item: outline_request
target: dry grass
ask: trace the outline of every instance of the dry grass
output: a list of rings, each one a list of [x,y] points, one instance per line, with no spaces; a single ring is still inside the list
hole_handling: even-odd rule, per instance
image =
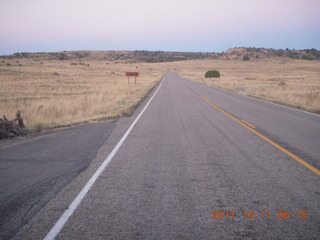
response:
[[[320,61],[313,61],[295,60],[284,58],[278,58],[274,59],[263,59],[251,61],[229,60],[197,60],[193,61],[177,62],[172,65],[164,65],[162,66],[176,71],[181,75],[186,78],[201,82],[206,84],[262,99],[313,112],[320,113]],[[205,71],[214,69],[220,70],[221,75],[220,79],[210,78],[204,79]]]
[[[279,59],[262,59],[253,61],[227,60],[197,60],[166,63],[160,63],[130,64],[91,60],[84,62],[91,66],[77,65],[71,65],[71,61],[37,61],[30,59],[0,61],[0,114],[4,114],[11,119],[15,117],[15,113],[18,109],[22,110],[22,115],[28,128],[33,131],[38,131],[46,128],[117,117],[131,113],[134,108],[143,98],[146,94],[162,77],[160,70],[174,70],[184,77],[210,85],[275,102],[314,112],[320,113],[320,61],[303,61],[277,58]],[[207,70],[219,69],[221,75],[220,79],[205,79],[204,75]],[[137,84],[134,84],[134,78],[130,78],[130,85],[126,76],[125,71],[139,71],[140,75],[137,80]]]
[[[162,77],[162,73],[158,71],[153,71],[141,68],[137,69],[137,64],[108,63],[105,61],[96,61],[84,62],[90,66],[78,65],[70,65],[71,61],[48,61],[40,62],[26,59],[28,60],[7,60],[0,63],[0,112],[10,118],[14,118],[16,110],[20,109],[26,124],[31,131],[38,131],[50,127],[55,127],[87,121],[98,120],[122,116],[131,113],[134,108],[143,98],[147,93]],[[128,85],[128,78],[124,76],[126,71],[137,71],[141,73],[137,80],[135,85],[132,76]]]

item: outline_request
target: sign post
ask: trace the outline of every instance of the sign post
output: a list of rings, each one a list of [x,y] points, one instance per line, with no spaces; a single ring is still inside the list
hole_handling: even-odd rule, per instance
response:
[[[135,85],[136,83],[136,79],[139,75],[139,72],[126,72],[126,76],[128,76],[128,85],[129,83],[129,78],[130,76],[134,76],[135,78]]]

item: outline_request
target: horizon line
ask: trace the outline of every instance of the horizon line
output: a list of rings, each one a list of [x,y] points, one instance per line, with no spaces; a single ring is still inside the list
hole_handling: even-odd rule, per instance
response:
[[[0,54],[1,57],[10,56],[21,53],[38,54],[58,53],[61,52],[84,52],[88,51],[95,52],[108,52],[112,51],[119,52],[142,52],[144,51],[149,52],[153,52],[174,53],[210,53],[221,54],[231,49],[257,49],[274,50],[279,51],[277,50],[292,51],[296,51],[315,50],[320,51],[319,49],[313,47],[313,48],[298,49],[292,48],[284,48],[286,49],[280,48],[276,49],[276,48],[256,47],[231,47],[226,50],[221,52],[209,51],[181,51],[161,50],[151,50],[143,49],[137,50],[139,49],[133,50],[124,50],[117,49],[101,50],[82,50],[65,50],[55,51],[29,52],[27,51],[15,52],[11,54],[3,54],[5,55]]]

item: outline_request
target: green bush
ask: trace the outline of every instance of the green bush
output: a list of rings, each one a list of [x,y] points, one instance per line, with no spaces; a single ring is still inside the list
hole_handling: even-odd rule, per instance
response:
[[[209,70],[211,71],[207,71],[205,75],[205,78],[220,78],[220,72],[217,70]]]

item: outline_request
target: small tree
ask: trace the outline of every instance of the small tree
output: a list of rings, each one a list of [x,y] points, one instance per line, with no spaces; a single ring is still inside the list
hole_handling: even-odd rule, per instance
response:
[[[211,71],[207,71],[205,75],[205,78],[220,78],[220,72],[217,70],[209,70]]]

